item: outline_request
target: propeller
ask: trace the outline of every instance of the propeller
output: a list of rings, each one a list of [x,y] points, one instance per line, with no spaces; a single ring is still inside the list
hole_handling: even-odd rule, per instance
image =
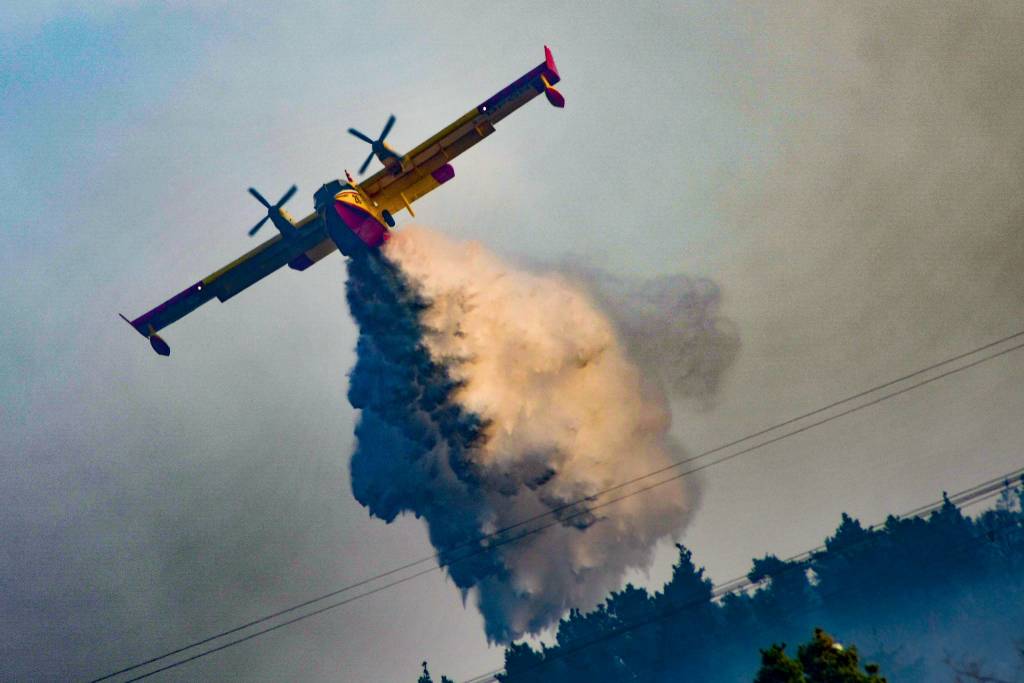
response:
[[[359,174],[364,174],[375,156],[380,158],[391,151],[385,144],[384,141],[396,121],[396,117],[392,114],[387,121],[379,137],[375,140],[355,128],[349,128],[348,132],[359,139],[371,145],[371,152],[359,169]]]
[[[375,157],[375,152],[371,151],[367,158],[360,167],[358,172],[361,175],[365,174],[367,169],[369,165]]]
[[[270,219],[275,211],[280,211],[281,207],[297,192],[297,186],[293,185],[281,198],[276,204],[272,205],[254,188],[250,187],[248,191],[257,201],[267,209],[267,214],[248,232],[249,236],[254,236],[268,219]]]

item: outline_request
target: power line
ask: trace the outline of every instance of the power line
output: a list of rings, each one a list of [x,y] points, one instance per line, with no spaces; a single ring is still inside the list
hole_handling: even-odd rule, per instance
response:
[[[438,552],[240,625],[91,680],[90,683],[98,683],[212,642],[401,572],[432,560],[439,560],[437,565],[283,622],[167,665],[125,682],[138,680],[205,656],[376,593],[522,539],[580,516],[762,448],[973,367],[1023,348],[1024,343],[1006,348],[841,412],[606,501],[566,515],[558,514],[578,505],[595,502],[604,495],[651,478],[843,405],[1006,343],[1024,335],[1023,330],[862,391],[842,399],[658,469],[598,491],[586,497],[564,504],[443,551]],[[485,543],[515,529],[551,516],[555,520],[514,536],[491,543]],[[459,558],[444,560],[444,556],[475,545],[474,551]]]
[[[744,575],[713,586],[709,598],[702,597],[674,606],[667,612],[653,618],[649,618],[633,624],[628,624],[608,634],[604,634],[594,641],[588,641],[569,651],[551,656],[552,660],[563,658],[592,645],[612,639],[624,633],[662,618],[673,616],[686,609],[721,599],[727,595],[750,591],[767,580],[754,582]],[[973,494],[969,500],[965,499],[958,507],[974,505],[999,495],[1006,489],[1007,478],[998,477],[999,486],[995,491],[988,490]],[[922,516],[941,507],[945,503],[945,499],[927,505],[899,516],[898,520]],[[811,549],[782,560],[786,563],[800,563],[827,548],[823,544]],[[497,675],[503,673],[505,669],[497,669],[468,679],[462,683],[484,683],[488,681],[494,681]],[[801,564],[791,564],[776,575],[777,577],[803,568]],[[886,525],[887,520],[870,526],[865,530],[870,532]],[[865,538],[846,547],[840,553],[860,545],[870,539]],[[548,662],[546,660],[529,670],[541,668]],[[1024,470],[1018,470],[1012,478],[1020,477]]]
[[[330,605],[283,623],[287,625],[341,606],[399,584],[521,539],[585,514],[750,452],[821,425],[862,409],[1006,354],[1024,347],[1020,344],[1003,350],[835,415],[713,461],[600,504],[557,519],[516,536],[477,548],[475,552],[454,560],[442,561],[438,565]],[[592,495],[508,526],[447,551],[449,553],[497,537],[508,531],[549,516],[584,502],[593,501],[607,493],[665,472],[828,410],[978,353],[1024,335],[1022,331],[913,372],[831,404],[672,464],[628,481],[609,487]],[[254,620],[147,660],[111,673],[90,682],[96,683],[156,662],[316,603],[440,557],[445,550],[301,603]],[[248,640],[282,627],[278,625],[257,632],[179,662],[184,663]],[[159,668],[147,675],[171,668],[176,665]]]
[[[749,591],[766,582],[768,578],[757,581],[750,580],[746,574],[713,586],[709,596],[700,597],[675,605],[654,615],[623,625],[597,637],[547,656],[540,662],[518,673],[524,673],[540,669],[554,661],[561,660],[587,648],[663,619],[673,617],[687,609],[719,600],[727,595]],[[1018,480],[1017,487],[1024,485],[1024,467],[930,503],[897,516],[900,520],[923,517],[941,508],[948,501],[960,508],[976,504],[1000,495],[1011,486],[1010,482]],[[788,566],[776,574],[776,578],[790,572],[804,570],[804,562],[827,548],[822,544],[783,560]],[[496,676],[504,672],[503,668],[467,679],[462,683],[485,683],[496,680]],[[872,540],[871,536],[866,536],[837,552],[841,554]],[[866,527],[865,532],[873,532],[889,523],[885,520]],[[972,537],[972,541],[982,539],[996,530],[988,529],[982,534]],[[1019,524],[1018,520],[1001,524],[998,529]],[[834,594],[838,589],[829,593]]]
[[[725,450],[732,447],[819,414],[921,375],[1023,336],[1024,330],[1015,333],[971,350],[954,356],[821,407],[705,451],[693,456],[675,461],[669,465],[598,491],[588,496],[556,507],[534,516],[507,526],[451,549],[445,552],[452,552],[546,517],[551,516],[582,503],[592,502],[600,496]],[[416,562],[420,563],[440,557],[443,552],[439,552]],[[1019,346],[1004,351],[1008,353],[1021,347]],[[947,375],[942,375],[934,379],[940,379]]]

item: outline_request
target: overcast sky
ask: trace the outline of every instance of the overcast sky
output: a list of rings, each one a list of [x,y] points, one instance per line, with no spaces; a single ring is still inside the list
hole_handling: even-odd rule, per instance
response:
[[[368,150],[344,132],[351,125],[375,135],[391,112],[399,117],[389,143],[406,150],[538,63],[549,43],[560,66],[566,110],[536,101],[499,125],[497,134],[456,161],[457,179],[416,206],[419,221],[459,239],[477,239],[505,257],[531,263],[573,260],[626,278],[681,273],[714,279],[742,342],[739,359],[711,405],[676,404],[673,433],[694,453],[1021,329],[1024,316],[1024,9],[1020,3],[818,3],[737,7],[719,2],[554,4],[311,4],[285,9],[255,3],[13,2],[0,9],[0,255],[4,272],[0,301],[0,492],[4,505],[0,551],[0,659],[10,680],[85,680],[432,552],[419,520],[375,521],[351,498],[347,467],[355,415],[344,397],[356,333],[345,304],[343,263],[336,254],[305,273],[280,272],[226,304],[212,302],[165,332],[174,354],[162,359],[115,314],[137,315],[252,247],[246,233],[261,209],[244,191],[251,184],[273,199],[297,182],[292,214],[309,211],[315,187],[359,165]],[[788,555],[819,543],[846,510],[870,523],[1023,464],[1021,356],[1011,355],[704,473],[700,506],[682,540],[717,581],[745,572],[756,554]],[[503,652],[486,644],[478,615],[438,573],[180,668],[155,680],[414,680],[421,659],[459,679],[498,667]],[[645,581],[655,588],[667,576],[672,554],[665,551]]]

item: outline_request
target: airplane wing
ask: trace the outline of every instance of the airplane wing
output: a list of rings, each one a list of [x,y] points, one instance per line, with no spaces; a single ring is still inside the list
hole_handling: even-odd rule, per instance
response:
[[[545,61],[412,150],[401,159],[401,172],[394,174],[385,168],[361,183],[362,189],[379,205],[393,214],[410,205],[414,201],[454,177],[454,169],[447,163],[495,131],[495,124],[543,92],[555,107],[564,107],[564,97],[553,87],[560,79],[551,51],[545,45]]]
[[[328,237],[325,226],[319,215],[314,213],[295,224],[295,234],[285,237],[279,234],[256,247],[239,258],[185,289],[153,309],[133,320],[121,316],[141,334],[148,337],[190,313],[214,297],[223,302],[287,264],[297,270],[303,270],[333,250],[333,244]],[[325,242],[330,244],[331,249],[326,249]]]

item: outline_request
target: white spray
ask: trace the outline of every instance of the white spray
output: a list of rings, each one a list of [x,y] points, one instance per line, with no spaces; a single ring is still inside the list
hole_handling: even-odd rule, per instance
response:
[[[615,328],[584,291],[557,274],[541,275],[514,270],[477,244],[457,243],[419,227],[405,228],[387,244],[384,259],[350,263],[350,303],[361,330],[357,365],[352,374],[351,403],[363,409],[352,467],[354,493],[373,513],[389,520],[404,510],[425,517],[435,546],[444,551],[661,468],[678,458],[669,437],[670,415],[658,384],[646,381],[625,353]],[[619,586],[627,569],[648,566],[658,540],[678,535],[686,523],[690,502],[684,479],[597,509],[447,567],[462,590],[473,589],[491,640],[503,641],[550,626],[571,607],[590,607]]]

